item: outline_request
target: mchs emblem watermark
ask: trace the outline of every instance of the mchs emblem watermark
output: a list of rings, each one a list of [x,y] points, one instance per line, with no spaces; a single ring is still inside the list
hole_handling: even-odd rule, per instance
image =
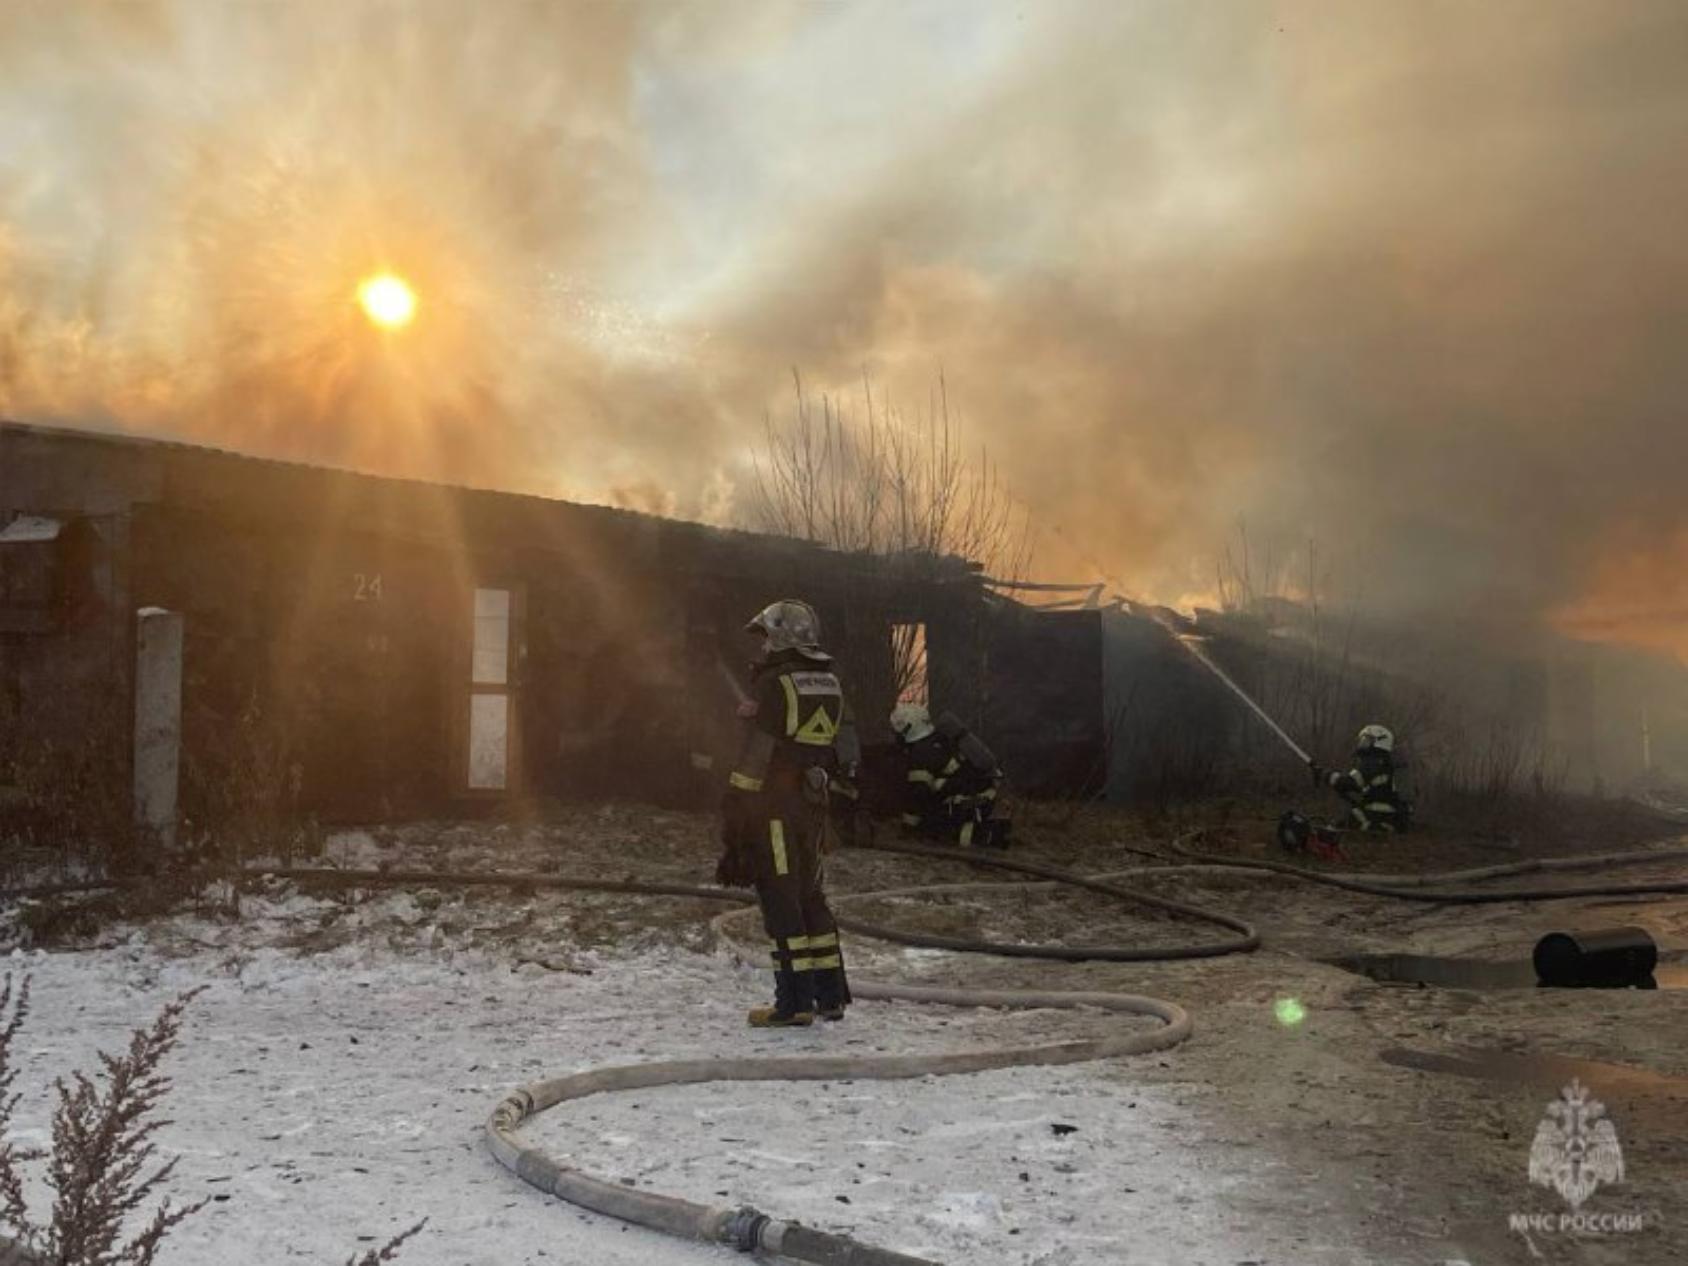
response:
[[[1645,1219],[1641,1213],[1597,1212],[1583,1207],[1599,1189],[1624,1182],[1624,1162],[1615,1124],[1606,1116],[1604,1105],[1591,1097],[1588,1088],[1574,1079],[1549,1106],[1537,1129],[1530,1150],[1528,1171],[1530,1182],[1555,1191],[1569,1208],[1555,1213],[1512,1213],[1508,1221],[1514,1232],[1599,1234],[1642,1231]]]

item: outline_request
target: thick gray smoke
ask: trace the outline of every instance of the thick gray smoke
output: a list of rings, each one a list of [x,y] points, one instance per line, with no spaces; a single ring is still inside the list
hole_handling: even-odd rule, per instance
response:
[[[1139,593],[1174,599],[1212,590],[1214,559],[1244,522],[1253,541],[1315,542],[1342,585],[1383,608],[1550,618],[1592,633],[1688,651],[1688,426],[1688,299],[1688,9],[1677,3],[978,4],[903,5],[11,5],[0,11],[0,411],[164,430],[250,449],[721,515],[792,365],[819,386],[847,391],[863,372],[912,403],[943,370],[974,431],[1045,527],[1044,567],[1074,577],[1100,569]],[[358,277],[387,266],[414,281],[421,306],[413,329],[379,334],[350,302]]]

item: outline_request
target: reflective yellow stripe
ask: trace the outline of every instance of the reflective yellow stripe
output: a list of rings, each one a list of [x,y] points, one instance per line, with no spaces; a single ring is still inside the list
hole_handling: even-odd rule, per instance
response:
[[[859,790],[845,783],[834,782],[829,785],[830,792],[843,798],[854,800],[859,799]]]
[[[962,828],[959,837],[959,841],[963,846],[970,845],[973,837],[975,824],[971,822],[967,822]]]
[[[956,758],[951,758],[943,770],[943,774],[947,777],[954,774],[962,768],[962,762]]]
[[[824,970],[842,967],[841,957],[836,952],[828,955],[813,958],[809,960],[812,970]]]
[[[997,788],[993,787],[978,794],[978,799],[985,800],[994,800],[997,796],[998,792]]]
[[[907,778],[908,782],[932,784],[936,782],[936,777],[932,771],[923,769],[912,769],[908,771]]]
[[[760,792],[763,788],[763,780],[751,777],[742,773],[735,771],[730,776],[729,782],[731,787],[751,792]]]
[[[775,866],[776,876],[786,876],[789,872],[786,842],[783,830],[783,823],[775,819],[770,824],[770,836]]]
[[[838,943],[838,936],[836,932],[814,936],[807,939],[808,946],[813,949],[822,949],[836,947]]]
[[[910,813],[905,813],[901,816],[902,824],[910,826],[918,826],[921,820],[918,814]]]
[[[796,736],[799,726],[799,700],[795,683],[789,675],[783,675],[779,678],[786,701],[786,720],[785,733],[787,737]]]
[[[794,958],[791,965],[793,971],[810,971],[815,969],[815,960],[805,957],[803,958]]]
[[[796,731],[793,737],[800,744],[815,746],[832,746],[837,736],[838,728],[824,707],[817,707],[807,723]]]

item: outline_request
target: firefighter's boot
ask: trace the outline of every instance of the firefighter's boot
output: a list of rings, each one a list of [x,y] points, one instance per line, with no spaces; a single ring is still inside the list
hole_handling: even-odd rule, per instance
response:
[[[775,972],[776,997],[774,1006],[752,1009],[748,1014],[748,1022],[752,1027],[767,1028],[800,1027],[812,1025],[814,1018],[814,989],[811,973],[781,969]]]
[[[815,994],[816,1012],[824,1021],[839,1021],[844,1019],[846,1008],[852,1000],[848,985],[846,973],[841,958],[838,966],[815,971]]]

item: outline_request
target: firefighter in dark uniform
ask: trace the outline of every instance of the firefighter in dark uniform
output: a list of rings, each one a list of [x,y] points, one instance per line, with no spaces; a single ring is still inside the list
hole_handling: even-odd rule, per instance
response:
[[[1315,785],[1328,785],[1350,805],[1348,825],[1364,831],[1392,833],[1407,830],[1411,821],[1412,807],[1395,785],[1396,769],[1393,751],[1395,742],[1392,732],[1380,724],[1364,726],[1358,734],[1352,769],[1348,772],[1326,771],[1317,764],[1312,765]]]
[[[741,752],[723,801],[723,855],[716,878],[726,886],[754,886],[772,948],[775,982],[775,1005],[750,1011],[749,1023],[758,1027],[808,1026],[817,1013],[826,1020],[841,1020],[850,997],[836,924],[825,897],[822,852],[830,782],[860,761],[859,740],[829,655],[819,647],[819,618],[805,602],[784,599],[765,608],[745,626],[760,644],[750,700],[741,708],[745,729]]]
[[[1010,821],[995,815],[1002,774],[994,753],[951,713],[941,713],[935,725],[926,706],[906,702],[895,707],[889,720],[905,761],[904,824],[922,834],[935,835],[962,846],[1007,846]]]

